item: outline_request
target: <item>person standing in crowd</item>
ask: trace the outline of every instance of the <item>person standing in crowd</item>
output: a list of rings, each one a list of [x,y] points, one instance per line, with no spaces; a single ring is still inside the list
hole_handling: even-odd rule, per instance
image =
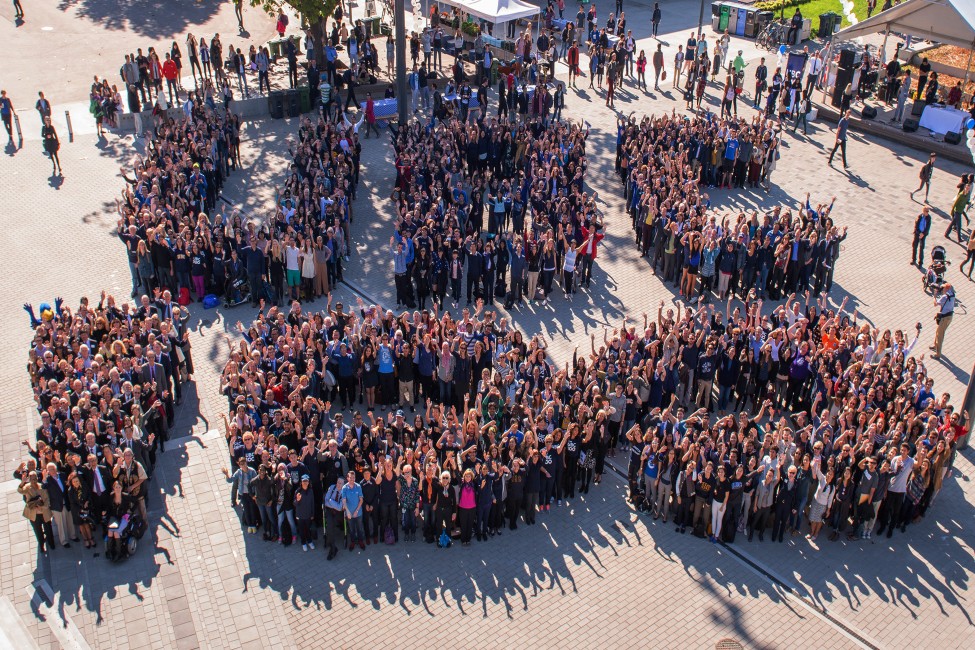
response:
[[[22,473],[21,482],[18,488],[18,493],[22,495],[25,503],[23,515],[31,524],[38,543],[38,551],[42,554],[46,554],[48,549],[52,550],[56,547],[52,525],[53,514],[50,508],[49,493],[40,482],[36,471]]]

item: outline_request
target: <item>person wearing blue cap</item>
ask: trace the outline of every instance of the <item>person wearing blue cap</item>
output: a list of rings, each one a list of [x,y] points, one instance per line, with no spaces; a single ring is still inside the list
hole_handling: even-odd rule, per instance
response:
[[[295,514],[297,521],[297,526],[302,545],[302,550],[307,552],[310,546],[314,551],[315,547],[311,532],[312,522],[315,511],[315,499],[308,474],[302,474],[299,488],[294,493]]]

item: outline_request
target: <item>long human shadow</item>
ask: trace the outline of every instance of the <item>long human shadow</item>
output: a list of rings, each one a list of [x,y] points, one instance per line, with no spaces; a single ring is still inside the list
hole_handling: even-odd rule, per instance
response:
[[[522,613],[533,615],[537,595],[548,594],[587,596],[592,582],[583,576],[598,577],[597,589],[609,588],[610,571],[619,571],[624,554],[652,552],[666,566],[678,564],[682,573],[693,579],[693,587],[707,592],[712,605],[705,614],[715,623],[729,629],[749,647],[762,646],[755,629],[744,621],[742,599],[770,598],[774,603],[784,603],[783,595],[749,574],[736,562],[715,552],[715,547],[702,543],[690,553],[681,553],[689,538],[672,533],[669,526],[653,526],[638,517],[623,500],[624,482],[608,473],[602,484],[563,507],[539,514],[535,527],[520,523],[516,532],[504,528],[503,535],[467,548],[457,545],[445,550],[419,541],[414,544],[368,546],[366,551],[340,551],[334,562],[306,561],[304,554],[294,561],[296,550],[244,535],[248,572],[243,576],[242,590],[272,589],[295,611],[327,611],[336,613],[364,607],[379,611],[397,607],[408,615],[443,616],[442,606],[454,613],[506,621]],[[417,570],[434,564],[436,570]],[[611,559],[617,566],[608,568]]]

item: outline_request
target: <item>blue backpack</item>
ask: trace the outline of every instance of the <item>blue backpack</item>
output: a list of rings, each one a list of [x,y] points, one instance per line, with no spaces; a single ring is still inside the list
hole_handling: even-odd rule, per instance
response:
[[[204,297],[203,301],[203,305],[205,309],[209,309],[217,307],[219,304],[219,298],[213,294],[209,294]]]
[[[450,537],[447,532],[446,527],[444,527],[438,541],[438,547],[443,548],[447,548],[451,546],[451,541]]]

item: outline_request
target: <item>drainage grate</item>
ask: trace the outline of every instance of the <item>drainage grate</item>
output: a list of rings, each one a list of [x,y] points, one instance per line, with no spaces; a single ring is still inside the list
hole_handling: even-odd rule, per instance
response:
[[[733,639],[727,638],[721,640],[717,642],[715,646],[715,650],[744,650],[744,646],[739,642]]]

